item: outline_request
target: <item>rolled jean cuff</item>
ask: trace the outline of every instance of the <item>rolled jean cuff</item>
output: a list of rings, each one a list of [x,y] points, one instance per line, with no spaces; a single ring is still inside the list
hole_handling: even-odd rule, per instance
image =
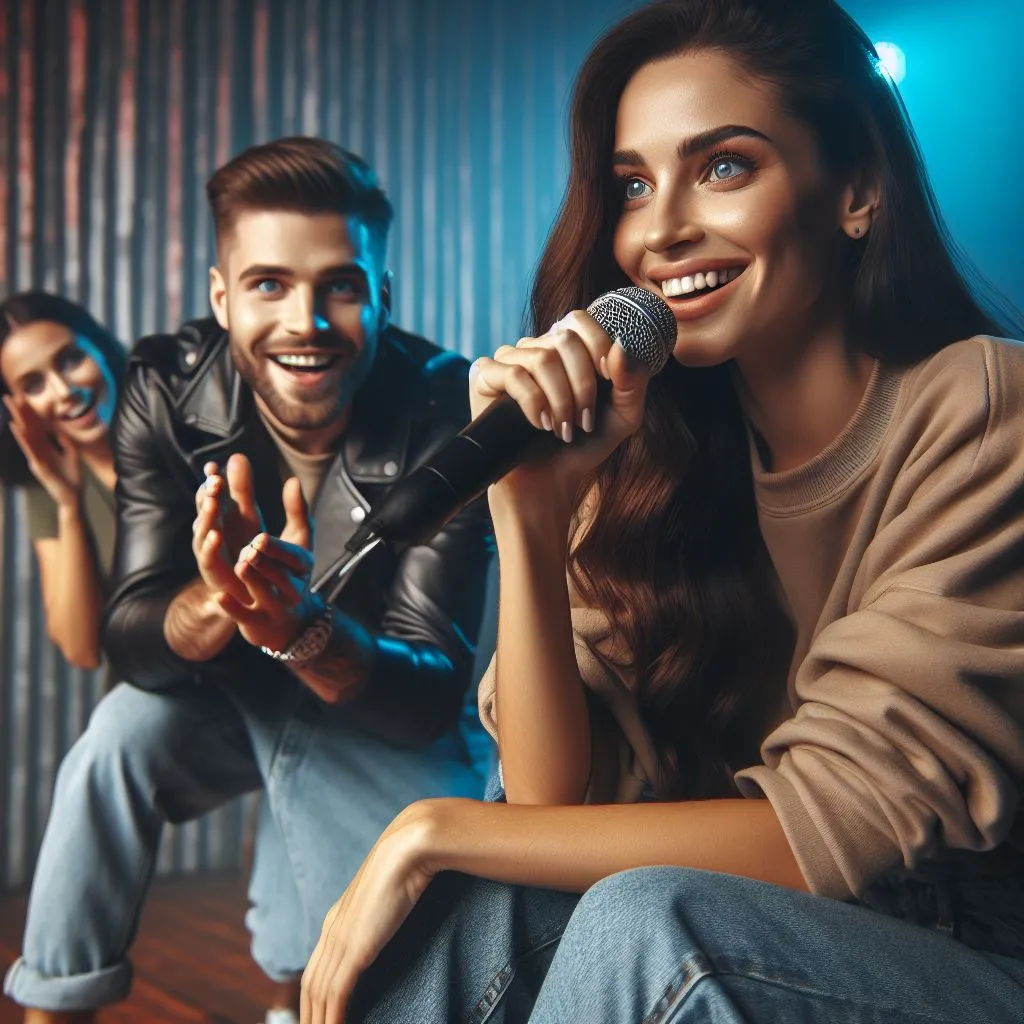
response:
[[[18,1004],[31,1008],[50,1011],[88,1011],[123,1000],[130,993],[132,978],[132,967],[127,961],[96,971],[68,976],[47,976],[27,965],[22,957],[10,966],[4,981],[4,993]]]

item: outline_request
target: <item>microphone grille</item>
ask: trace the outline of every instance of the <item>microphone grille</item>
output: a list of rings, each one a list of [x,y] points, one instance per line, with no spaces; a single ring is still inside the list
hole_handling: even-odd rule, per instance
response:
[[[677,337],[677,323],[671,310],[661,297],[648,290],[633,285],[602,294],[590,304],[587,311],[614,341],[619,344],[634,358],[645,364],[652,375],[661,371],[671,356]]]

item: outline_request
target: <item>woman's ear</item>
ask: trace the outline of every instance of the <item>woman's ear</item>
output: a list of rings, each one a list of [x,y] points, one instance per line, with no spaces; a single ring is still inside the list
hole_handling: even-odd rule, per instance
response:
[[[866,237],[880,208],[880,189],[875,177],[862,169],[854,179],[847,184],[842,191],[840,217],[840,227],[847,236],[856,239]]]

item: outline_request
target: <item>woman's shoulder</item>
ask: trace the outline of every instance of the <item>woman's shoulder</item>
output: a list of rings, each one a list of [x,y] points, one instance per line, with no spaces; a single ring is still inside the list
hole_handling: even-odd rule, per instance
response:
[[[988,386],[994,381],[1007,378],[1024,377],[1024,343],[1016,340],[988,335],[976,335],[944,346],[912,367],[909,376],[916,379],[918,387],[931,386],[945,386],[955,390],[971,384]]]
[[[923,414],[936,428],[946,424],[952,429],[962,430],[967,424],[976,423],[983,431],[1004,423],[1019,431],[1024,425],[1016,415],[1024,410],[1024,343],[1010,339],[986,335],[977,335],[948,345],[909,368],[904,377],[903,407],[906,418],[917,419]]]

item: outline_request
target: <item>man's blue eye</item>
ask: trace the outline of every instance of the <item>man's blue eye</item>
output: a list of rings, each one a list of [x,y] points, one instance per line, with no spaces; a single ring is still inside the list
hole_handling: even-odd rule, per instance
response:
[[[339,280],[329,284],[328,291],[334,295],[347,295],[356,293],[358,289],[356,282],[349,280]]]
[[[255,289],[265,295],[271,295],[276,294],[280,287],[280,283],[272,279],[263,279],[258,282]]]
[[[627,201],[644,198],[650,191],[649,186],[639,178],[630,178],[625,181],[624,196]]]

